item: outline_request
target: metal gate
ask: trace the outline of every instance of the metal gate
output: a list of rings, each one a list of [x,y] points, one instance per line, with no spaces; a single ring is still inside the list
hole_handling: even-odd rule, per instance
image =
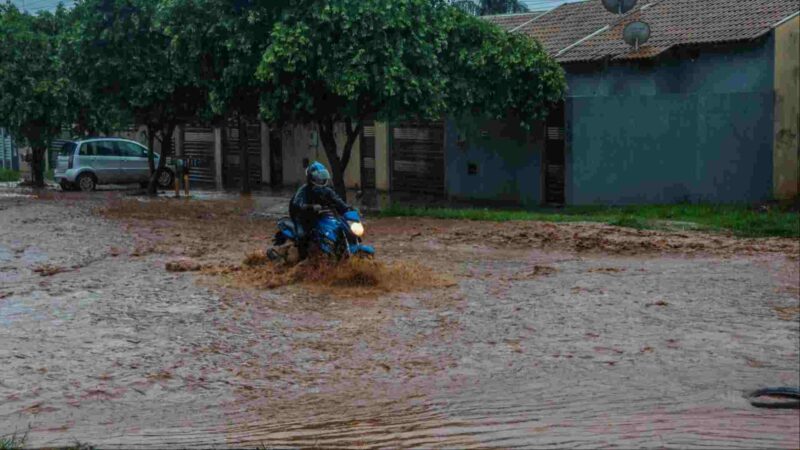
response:
[[[183,151],[184,157],[194,160],[197,165],[191,167],[189,177],[191,182],[211,183],[215,183],[214,172],[214,132],[213,128],[193,125],[187,125],[184,130]]]
[[[361,161],[361,188],[365,190],[370,189],[376,189],[375,158],[375,129],[374,122],[366,122],[361,135],[360,149]]]
[[[10,136],[5,129],[0,128],[0,168],[15,170],[19,169],[18,165],[17,150]]]
[[[392,127],[391,176],[392,192],[422,194],[440,197],[444,196],[445,189],[444,168],[444,124],[440,121],[435,122],[405,122]]]
[[[231,188],[240,186],[241,182],[241,154],[239,150],[239,128],[235,121],[231,121],[228,126],[223,130],[223,183],[226,188]],[[251,186],[255,187],[262,182],[261,171],[261,159],[260,154],[261,150],[260,127],[260,123],[247,123],[247,148],[249,159],[249,173]]]

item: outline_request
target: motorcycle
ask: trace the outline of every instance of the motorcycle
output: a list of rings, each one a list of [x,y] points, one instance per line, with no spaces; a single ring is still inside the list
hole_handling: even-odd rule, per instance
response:
[[[362,257],[371,257],[376,253],[372,246],[362,244],[362,240],[365,230],[359,213],[355,210],[347,211],[342,216],[331,210],[323,209],[319,212],[316,225],[311,232],[310,241],[311,245],[315,245],[323,254],[334,258],[338,260],[353,256]],[[297,232],[294,221],[289,218],[283,218],[278,221],[276,234],[273,239],[273,247],[266,253],[272,261],[282,260],[288,260],[287,254],[290,246],[297,243]],[[283,248],[283,252],[278,250]]]

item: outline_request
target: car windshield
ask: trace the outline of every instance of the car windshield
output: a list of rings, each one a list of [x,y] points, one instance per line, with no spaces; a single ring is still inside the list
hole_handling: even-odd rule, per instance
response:
[[[68,142],[64,144],[63,144],[60,151],[60,155],[64,156],[68,156],[74,153],[76,146],[77,145],[73,142]]]

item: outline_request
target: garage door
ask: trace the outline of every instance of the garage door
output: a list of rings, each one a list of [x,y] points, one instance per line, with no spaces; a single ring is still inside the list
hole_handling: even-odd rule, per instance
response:
[[[430,195],[439,197],[444,196],[444,127],[442,121],[434,122],[405,122],[392,127],[392,175],[391,180],[393,192]]]
[[[240,186],[241,182],[241,154],[239,150],[239,130],[236,122],[232,122],[224,129],[223,146],[223,182],[226,187],[231,188]],[[260,124],[256,122],[247,125],[247,144],[249,159],[249,166],[250,184],[254,187],[261,183],[261,158],[260,153],[261,149]]]
[[[184,156],[188,159],[194,160],[197,165],[190,168],[190,180],[194,182],[211,183],[215,183],[214,174],[214,132],[213,128],[193,125],[187,125],[184,132]]]
[[[361,187],[366,190],[372,189],[376,189],[375,154],[375,126],[373,121],[365,123],[361,136],[360,148],[361,162]]]

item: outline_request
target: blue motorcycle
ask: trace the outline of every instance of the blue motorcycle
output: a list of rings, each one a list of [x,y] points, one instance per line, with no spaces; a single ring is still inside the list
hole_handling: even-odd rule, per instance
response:
[[[315,245],[325,255],[340,259],[352,256],[367,257],[373,256],[375,252],[373,247],[361,243],[365,231],[359,213],[353,210],[340,215],[331,210],[324,209],[319,213],[316,225],[311,232],[310,241],[311,245]],[[278,231],[273,240],[274,247],[284,247],[290,243],[297,244],[297,232],[295,224],[290,218],[283,218],[278,223]],[[268,253],[269,257],[274,261],[283,258],[273,247]]]

